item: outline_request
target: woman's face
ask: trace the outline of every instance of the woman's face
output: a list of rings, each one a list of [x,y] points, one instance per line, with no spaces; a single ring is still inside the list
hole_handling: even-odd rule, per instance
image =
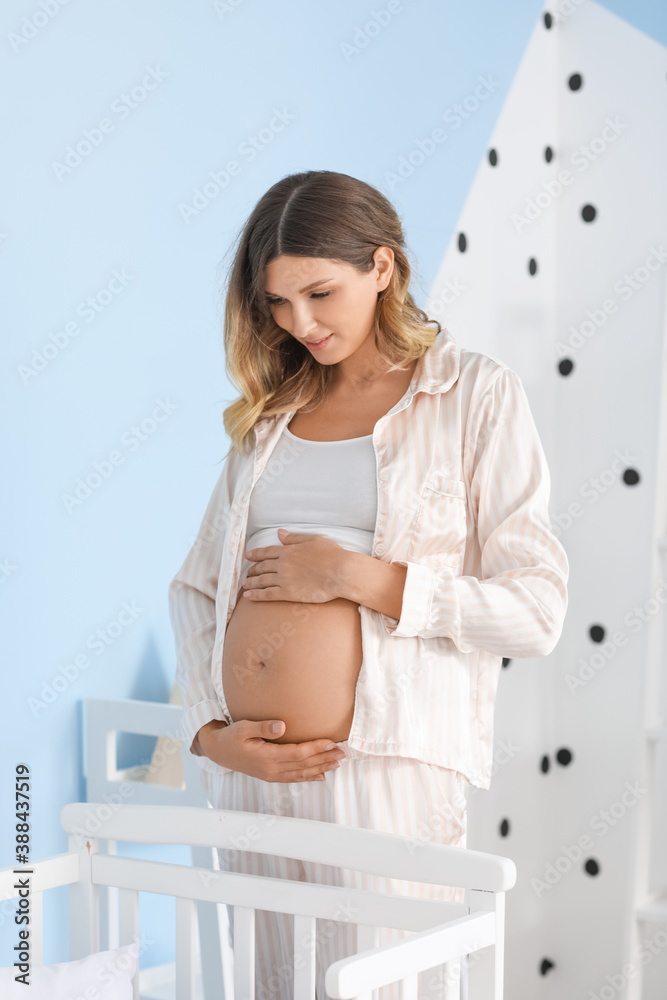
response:
[[[361,274],[349,263],[322,258],[280,256],[265,267],[265,295],[275,322],[307,347],[321,364],[334,364],[351,355],[371,336],[378,294],[389,283],[394,262],[393,250],[380,246],[375,252],[375,268],[366,274]],[[319,340],[326,341],[321,346],[308,344]]]

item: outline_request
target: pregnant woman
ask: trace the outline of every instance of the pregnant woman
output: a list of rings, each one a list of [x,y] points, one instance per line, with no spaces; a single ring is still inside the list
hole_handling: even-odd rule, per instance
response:
[[[490,786],[495,695],[502,658],[547,655],[559,639],[567,606],[568,561],[549,524],[549,472],[520,378],[500,361],[462,348],[416,305],[409,291],[410,271],[400,219],[380,191],[361,181],[329,170],[285,176],[260,199],[241,233],[227,290],[225,322],[226,371],[242,393],[223,413],[231,445],[193,547],[169,587],[169,609],[177,647],[177,680],[183,695],[182,736],[200,764],[209,802],[217,808],[302,817],[402,834],[407,843],[428,840],[465,847],[468,788]],[[218,851],[221,869],[462,902],[464,890],[374,877],[355,871],[228,849]],[[259,1000],[293,996],[293,917],[256,911],[256,987]],[[317,1000],[325,1000],[324,973],[330,963],[355,951],[356,927],[342,919],[317,922]],[[459,998],[459,964],[451,962],[419,975],[420,998]],[[396,987],[380,989],[380,1000],[398,1000]],[[404,933],[383,928],[381,945]]]

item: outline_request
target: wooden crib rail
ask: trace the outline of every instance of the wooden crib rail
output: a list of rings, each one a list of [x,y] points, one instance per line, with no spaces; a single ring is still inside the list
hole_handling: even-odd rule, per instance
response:
[[[469,914],[467,905],[332,886],[219,871],[98,853],[99,843],[91,837],[80,850],[32,862],[32,898],[60,885],[70,885],[70,958],[81,958],[99,949],[98,894],[100,885],[120,888],[120,944],[139,942],[139,891],[176,897],[176,1000],[195,1000],[194,936],[196,899],[215,899],[235,906],[234,990],[236,996],[254,996],[254,911],[260,908],[293,914],[295,923],[295,1000],[312,1000],[316,967],[316,918],[351,919],[358,927],[357,945],[369,939],[368,930],[374,926],[391,926],[417,931],[410,939],[360,951],[354,956],[331,964],[324,979],[329,996],[342,1000],[370,1000],[372,990],[392,982],[402,982],[402,1000],[416,1000],[417,975],[446,961],[494,944],[498,945],[503,912],[497,905],[505,896],[487,893],[489,909],[478,909]],[[17,897],[16,875],[12,868],[0,870],[0,892],[7,898]],[[32,947],[34,965],[41,964],[41,905],[39,926],[35,924],[33,908]],[[139,1000],[139,970],[133,980],[133,997]]]
[[[119,890],[118,926],[120,946],[140,942],[139,893],[143,891],[175,898],[175,946],[176,1000],[195,1000],[195,933],[197,900],[225,903],[235,910],[233,994],[242,998],[255,996],[255,911],[265,909],[293,915],[295,936],[293,1000],[313,1000],[316,972],[316,919],[348,921],[356,926],[356,954],[331,964],[325,974],[326,990],[336,1000],[371,1000],[373,989],[399,981],[401,1000],[417,1000],[418,974],[491,945],[495,948],[494,1000],[503,1000],[505,891],[514,886],[516,870],[512,860],[462,848],[410,840],[401,836],[310,820],[196,807],[78,802],[66,805],[61,812],[62,827],[69,835],[69,852],[31,863],[32,951],[34,965],[42,963],[42,894],[47,889],[68,884],[70,959],[78,959],[100,950],[100,897],[104,886]],[[261,876],[119,856],[100,849],[107,840],[143,843],[216,846],[222,849],[248,850],[368,871],[377,875],[466,888],[465,901],[458,903]],[[5,899],[18,897],[16,870],[8,867],[0,871],[0,891]],[[378,947],[380,926],[413,931],[410,937]],[[138,968],[133,981],[133,1000],[140,1000]]]
[[[516,866],[511,859],[478,851],[422,841],[398,835],[319,821],[247,812],[198,807],[128,804],[113,807],[106,803],[81,802],[66,804],[61,811],[61,824],[64,830],[77,838],[79,846],[87,836],[132,842],[214,846],[222,849],[243,850],[362,870],[380,876],[495,892],[509,891],[516,882]]]
[[[433,955],[437,955],[437,964],[471,953],[496,942],[496,914],[491,910],[461,917],[420,932],[408,939],[372,949],[332,963],[325,973],[325,988],[328,995],[335,1000],[364,1000],[370,998],[374,989],[397,982],[403,983],[402,999],[410,997],[417,999],[418,973],[434,967]]]

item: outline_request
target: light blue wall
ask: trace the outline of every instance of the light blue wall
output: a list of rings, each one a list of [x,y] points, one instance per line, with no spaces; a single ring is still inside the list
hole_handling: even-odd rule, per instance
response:
[[[224,378],[221,330],[222,257],[259,196],[282,175],[302,169],[335,169],[363,178],[389,194],[402,217],[418,270],[413,290],[422,305],[542,5],[534,0],[517,0],[510,4],[405,0],[363,49],[345,51],[385,4],[244,1],[232,3],[71,3],[63,7],[20,46],[13,36],[41,10],[38,2],[9,1],[3,8],[4,57],[0,66],[2,93],[14,95],[4,115],[3,204],[0,222],[5,311],[1,395],[4,413],[3,464],[7,497],[3,535],[4,677],[13,694],[2,700],[2,865],[13,864],[12,788],[15,763],[26,761],[32,769],[32,850],[35,858],[67,850],[58,815],[63,803],[83,798],[81,700],[89,696],[167,700],[174,678],[174,649],[167,608],[167,586],[189,549],[227,448],[220,414],[235,393]],[[393,187],[387,177],[457,102],[474,92],[480,77],[496,80],[493,92],[458,129],[445,117],[448,139],[411,177]],[[173,913],[154,896],[141,902],[152,944],[142,959],[143,966],[170,960]],[[667,9],[657,0],[617,0],[608,7],[663,43],[667,42]],[[242,170],[197,216],[185,222],[179,208],[232,158]],[[114,127],[79,165],[59,178],[53,164],[106,116]],[[69,512],[62,497],[115,450],[124,459],[85,501]],[[67,958],[63,892],[48,903],[46,963]],[[42,710],[29,707],[65,665],[87,652],[90,663]],[[268,127],[278,108],[294,117],[252,161],[238,149],[250,135]],[[20,369],[73,321],[79,329],[32,378],[22,378]],[[88,638],[115,621],[125,601],[141,610],[116,638],[96,652]],[[122,116],[117,100],[141,82],[149,67],[160,69],[145,100]],[[0,964],[12,964],[13,906],[0,902]],[[160,402],[168,401],[169,415],[141,440],[132,432]],[[90,296],[100,302],[93,321],[81,306]],[[111,296],[105,291],[115,271],[126,276]],[[186,860],[182,849],[149,856]],[[124,745],[126,753],[142,756],[148,748]]]

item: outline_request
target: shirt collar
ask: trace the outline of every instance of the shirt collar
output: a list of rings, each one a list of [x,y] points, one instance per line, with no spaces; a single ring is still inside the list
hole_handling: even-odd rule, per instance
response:
[[[460,347],[446,328],[442,328],[433,342],[417,362],[410,385],[410,390],[414,393],[422,391],[430,393],[446,392],[458,378],[460,370]],[[260,419],[255,426],[258,443],[272,428],[277,438],[297,410],[294,409],[288,412]]]
[[[410,387],[413,392],[423,391],[431,393],[447,391],[458,378],[460,370],[460,347],[446,328],[442,328],[433,342],[418,362],[414,372]]]

